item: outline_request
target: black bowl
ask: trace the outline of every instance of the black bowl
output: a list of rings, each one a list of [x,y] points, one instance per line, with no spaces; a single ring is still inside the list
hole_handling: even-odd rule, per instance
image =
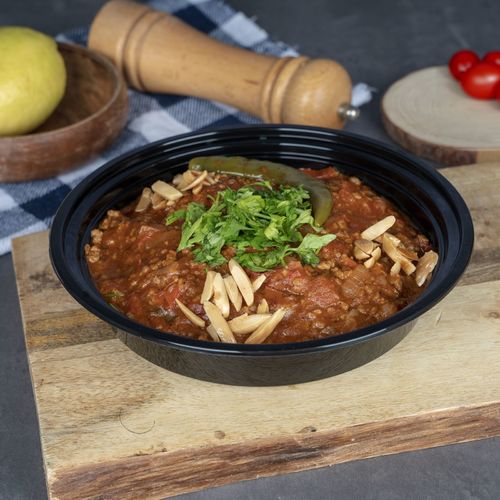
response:
[[[376,358],[397,344],[410,331],[418,317],[438,302],[452,289],[468,263],[473,247],[473,228],[470,214],[463,200],[450,183],[434,169],[410,155],[372,140],[344,132],[310,127],[269,125],[224,129],[187,134],[159,141],[113,160],[82,181],[66,198],[57,212],[50,235],[50,255],[55,272],[68,292],[88,310],[119,329],[122,341],[138,354],[164,368],[187,376],[220,383],[243,385],[273,385],[292,384],[320,379],[351,370]],[[306,342],[271,345],[227,344],[201,341],[161,332],[137,323],[116,311],[105,302],[93,284],[85,261],[83,247],[89,240],[91,230],[96,227],[108,209],[122,206],[138,195],[143,187],[160,178],[168,180],[185,168],[189,159],[201,155],[236,155],[279,161],[295,166],[324,167],[332,164],[346,173],[354,175],[396,204],[430,239],[441,257],[429,285],[416,301],[388,319],[368,327],[334,337]]]

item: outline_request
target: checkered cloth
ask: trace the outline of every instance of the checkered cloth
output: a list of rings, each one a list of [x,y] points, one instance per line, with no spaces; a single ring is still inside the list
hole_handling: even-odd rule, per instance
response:
[[[258,123],[259,120],[224,104],[195,98],[161,94],[149,94],[129,90],[129,113],[127,125],[115,143],[98,157],[78,169],[48,180],[17,183],[0,183],[0,255],[9,252],[11,238],[47,229],[59,205],[72,188],[102,164],[127,151],[156,140],[197,129],[247,123]],[[147,3],[153,8],[171,13],[197,29],[225,43],[244,47],[257,52],[281,56],[298,55],[293,48],[279,42],[271,41],[266,33],[250,19],[219,0],[154,0]],[[58,40],[86,45],[88,29],[79,28],[60,36]],[[367,94],[367,86],[355,89],[357,94]]]

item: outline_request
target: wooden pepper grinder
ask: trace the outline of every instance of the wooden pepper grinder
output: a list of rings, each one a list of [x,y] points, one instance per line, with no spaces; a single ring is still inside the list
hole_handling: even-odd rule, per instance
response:
[[[111,0],[99,11],[92,24],[89,36],[89,47],[109,57],[123,73],[131,86],[144,91],[187,95],[224,102],[260,118],[266,122],[302,124],[336,128],[342,128],[345,120],[357,117],[358,110],[350,105],[351,93],[351,80],[345,69],[338,63],[325,59],[310,59],[304,56],[279,58],[260,54],[221,43],[192,28],[177,18],[127,0]]]

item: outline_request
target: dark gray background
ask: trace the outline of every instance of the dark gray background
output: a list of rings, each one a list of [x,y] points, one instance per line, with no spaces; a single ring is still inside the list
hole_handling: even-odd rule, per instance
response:
[[[297,46],[301,52],[312,56],[333,58],[344,64],[354,80],[368,83],[380,90],[375,99],[363,108],[361,118],[346,129],[390,142],[382,128],[379,111],[380,96],[392,82],[410,71],[427,66],[445,64],[452,52],[465,46],[481,52],[500,48],[499,26],[500,4],[499,0],[464,0],[344,1],[310,0],[302,1],[230,0],[231,5],[252,17],[275,38]],[[294,499],[359,498],[387,500],[404,497],[419,499],[436,498],[443,499],[500,498],[500,438],[355,462],[317,470],[246,482],[178,497],[188,500],[227,499]],[[11,256],[0,257],[0,499],[44,499],[46,494],[36,415],[26,358]],[[28,25],[51,34],[89,23],[103,0],[0,0],[0,24]]]

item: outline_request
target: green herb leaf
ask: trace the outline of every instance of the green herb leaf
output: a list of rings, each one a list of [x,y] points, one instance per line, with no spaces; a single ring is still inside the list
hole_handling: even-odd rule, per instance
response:
[[[286,255],[296,253],[304,263],[313,265],[319,262],[318,251],[336,237],[332,234],[324,235],[307,234],[303,236],[300,229],[308,225],[317,233],[321,228],[314,225],[308,191],[301,187],[280,186],[277,190],[268,182],[260,182],[255,184],[244,186],[237,190],[228,188],[218,193],[211,206],[207,207],[193,202],[188,204],[186,209],[176,211],[167,217],[166,224],[170,224],[180,219],[184,219],[178,251],[188,248],[192,249],[196,262],[204,262],[211,266],[222,265],[226,260],[221,252],[224,247],[233,247],[236,251],[235,259],[243,266],[254,271],[261,272],[284,264]]]
[[[204,214],[205,208],[200,204],[193,202],[188,204],[185,216],[185,221],[183,225],[181,240],[178,249],[179,250],[191,247],[196,243],[201,243],[202,239],[201,236],[201,232],[196,233],[202,225],[202,215]]]
[[[186,217],[186,211],[185,209],[181,209],[176,211],[172,213],[166,218],[165,223],[167,225],[169,225],[173,223],[178,220],[187,218]]]
[[[299,255],[303,263],[313,265],[319,263],[319,258],[317,255],[320,249],[335,239],[337,235],[331,234],[327,234],[322,236],[311,234],[307,234],[303,239],[299,246],[295,248],[291,248],[290,251]]]

